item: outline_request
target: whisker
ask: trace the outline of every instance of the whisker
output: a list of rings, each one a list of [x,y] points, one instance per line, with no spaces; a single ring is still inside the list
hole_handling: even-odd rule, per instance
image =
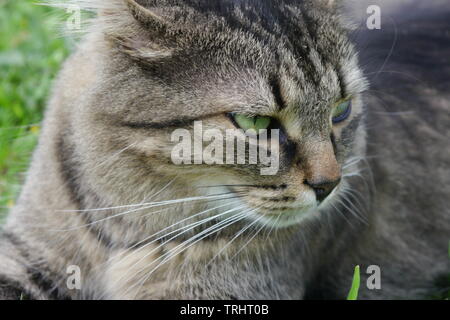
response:
[[[234,211],[239,210],[243,208],[243,206],[231,209],[227,211],[190,224],[186,226],[180,228],[163,235],[140,247],[132,253],[139,252],[148,246],[165,238],[170,235],[180,231],[185,230],[182,232],[177,234],[171,238],[167,240],[155,249],[156,250],[183,234],[197,227],[198,226],[213,220],[219,217]],[[212,211],[218,208],[231,205],[228,202],[227,204],[214,208],[206,210],[193,216],[191,216],[158,232],[140,242],[141,243],[134,245],[137,246],[143,243],[151,238],[156,236],[156,235],[160,234],[176,225],[200,215],[204,214],[210,211]],[[153,251],[149,252],[152,253]]]
[[[366,201],[362,202],[364,198],[363,194],[357,190],[356,189],[352,189],[348,188],[350,189],[344,190],[343,194],[345,195],[349,195],[350,196],[358,202],[358,205],[367,210],[368,209],[368,205]],[[357,196],[358,194],[359,196],[359,197]]]
[[[244,208],[244,206],[239,207],[231,209],[219,214],[212,217],[207,218],[200,221],[192,224],[186,227],[187,229],[182,232],[175,235],[158,246],[154,248],[147,253],[131,266],[129,269],[132,270],[133,267],[137,265],[150,255],[155,252],[181,235],[195,228],[200,225],[201,225],[218,218],[219,217]],[[137,252],[150,245],[167,236],[168,235],[164,235],[164,236],[153,241],[149,243],[135,251],[133,253]],[[194,236],[187,240],[187,241],[198,236],[202,234],[206,231],[211,229],[213,226],[208,228],[202,232]],[[168,253],[184,244],[184,242],[169,251]],[[137,274],[145,270],[147,266],[136,272]],[[120,281],[126,275],[125,273],[122,277],[116,281]],[[231,217],[224,220],[224,221],[228,221]],[[223,223],[220,222],[214,226]],[[160,256],[156,261],[161,258]],[[170,232],[175,233],[176,231]],[[166,254],[161,257],[164,257],[167,253]],[[181,230],[185,228],[183,227]]]
[[[171,200],[159,201],[159,202],[135,204],[119,206],[102,208],[95,208],[79,210],[57,210],[57,212],[87,212],[106,211],[114,209],[120,209],[138,207],[142,206],[153,205],[158,206],[167,204],[187,202],[192,201],[201,200],[209,197],[213,197],[226,195],[233,194],[233,192],[227,192],[225,193],[216,194],[205,196],[190,197]]]
[[[224,246],[206,265],[207,268],[224,250],[230,246],[232,242],[236,240],[236,239],[253,225],[257,223],[262,218],[259,218],[254,221],[246,226],[245,226]],[[261,207],[257,207],[259,208],[254,209],[254,211],[255,211]]]
[[[394,49],[397,43],[398,39],[398,30],[397,25],[395,21],[392,17],[389,17],[392,22],[392,24],[394,28],[394,39],[389,52],[382,65],[378,71],[376,72],[375,77],[373,77],[372,81],[375,80],[384,69],[388,62],[394,52]]]
[[[188,249],[200,241],[209,236],[243,219],[248,216],[248,212],[244,212],[233,216],[228,218],[205,230],[184,242],[172,249],[168,252],[151,263],[149,266],[156,262],[162,258],[165,257],[158,265],[149,272],[143,280],[141,286],[144,284],[153,273],[155,271],[162,265],[176,256],[181,253]],[[176,252],[179,248],[183,248],[180,251]],[[189,243],[190,243],[186,248],[185,246]],[[142,272],[141,269],[138,273]]]
[[[281,217],[283,214],[284,213],[280,213],[275,221],[273,222],[271,227],[269,231],[265,240],[265,242],[267,242],[271,234],[275,228],[275,227],[279,221]]]
[[[353,204],[348,199],[344,197],[344,198],[339,199],[339,203],[346,209],[357,219],[364,224],[368,224],[368,222],[357,213],[359,212],[354,210],[354,209],[358,209],[353,206],[353,208],[352,208],[345,204],[344,200],[346,200],[350,203],[348,204]]]
[[[343,211],[339,209],[341,208],[336,207],[332,202],[330,202],[330,206],[342,216],[346,221],[349,225],[353,227],[353,225],[350,220],[346,217],[345,213],[341,212]]]
[[[209,188],[226,187],[258,187],[257,185],[241,184],[233,184],[235,185],[227,184],[229,185],[223,184],[225,185],[217,185],[201,186],[197,187],[200,188]]]
[[[108,157],[107,159],[94,166],[93,169],[99,168],[100,167],[104,165],[112,160],[116,157],[118,156],[127,150],[133,147],[138,143],[136,142],[133,143],[121,150]]]
[[[175,226],[187,221],[204,214],[211,211],[227,206],[232,205],[230,203],[226,203],[216,207],[208,209],[194,215],[190,216],[175,223],[151,235],[136,243],[125,251],[118,254],[114,256],[109,258],[105,263],[107,263],[115,259],[121,255],[131,252],[131,250],[139,246],[152,238],[157,236],[157,235],[161,234],[165,231],[169,230]],[[137,250],[133,251],[133,253],[138,252],[143,249],[150,244],[160,240],[163,238],[168,236],[174,233],[190,227],[199,222],[196,222],[182,227],[172,231],[159,238],[154,240],[148,244],[146,244]]]
[[[205,204],[207,203],[220,201],[225,200],[229,200],[242,198],[242,196],[231,196],[229,197],[216,199],[212,199],[204,200],[203,203]],[[148,216],[146,215],[150,215],[153,213],[151,213],[143,215],[143,217]],[[167,208],[161,210],[167,210],[172,209],[169,207]],[[222,205],[225,206],[229,204],[227,204]],[[188,220],[190,218],[189,216]],[[191,217],[193,217],[192,215]]]
[[[240,251],[241,253],[245,247],[256,237],[265,226],[263,223],[261,226],[247,242],[232,256],[230,260],[232,260],[239,255]],[[257,222],[263,218],[265,216],[261,215],[256,221]]]
[[[165,203],[161,203],[135,209],[120,213],[97,220],[90,223],[75,227],[71,228],[63,229],[52,229],[49,231],[61,232],[77,230],[97,224],[106,221],[122,216],[135,212],[136,212],[166,205],[169,205]],[[210,201],[214,200],[216,201],[221,200],[225,200],[239,198],[239,196],[235,196],[231,197],[217,197],[212,198],[206,197],[204,198]],[[147,215],[164,211],[165,210],[161,210],[151,213],[147,214]],[[177,203],[181,203],[184,201],[178,201],[180,202],[175,202]],[[202,199],[198,199],[194,201],[198,201]],[[170,204],[174,204],[176,203],[172,203]]]

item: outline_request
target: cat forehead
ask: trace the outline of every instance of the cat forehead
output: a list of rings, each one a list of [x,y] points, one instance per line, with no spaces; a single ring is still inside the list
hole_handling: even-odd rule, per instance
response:
[[[214,73],[218,76],[228,77],[231,71],[239,77],[239,70],[254,70],[267,79],[279,78],[284,75],[284,80],[279,85],[296,83],[305,86],[296,89],[309,94],[315,90],[305,84],[314,83],[318,87],[326,87],[334,93],[339,88],[343,93],[355,81],[345,76],[354,73],[357,66],[354,60],[354,53],[337,18],[328,10],[314,6],[308,1],[253,1],[249,0],[235,1],[175,1],[161,1],[173,5],[160,6],[151,6],[160,1],[140,1],[154,14],[164,22],[156,22],[165,26],[161,41],[165,47],[173,47],[169,54],[160,56],[167,59],[157,59],[155,69],[161,69],[156,73],[169,78],[171,70],[174,74],[173,78],[179,78],[180,74],[192,76],[189,81],[197,75],[204,79],[206,73]],[[143,53],[148,57],[159,56],[159,51],[152,48],[139,48],[138,53]],[[166,31],[175,28],[170,32]]]
[[[223,1],[225,9],[216,6],[219,2],[195,1],[184,1],[179,7],[153,7],[150,0],[144,9],[151,12],[134,13],[133,17],[125,29],[117,29],[114,34],[120,36],[127,53],[145,64],[145,68],[133,65],[135,76],[129,76],[130,70],[124,76],[124,81],[138,93],[140,104],[124,104],[124,108],[131,108],[136,117],[148,117],[147,110],[156,100],[167,106],[162,110],[157,110],[158,116],[171,120],[175,116],[194,118],[217,113],[242,111],[255,114],[273,114],[284,104],[287,110],[302,110],[303,114],[315,111],[316,116],[329,110],[330,104],[349,92],[357,92],[362,77],[358,68],[355,54],[336,18],[329,10],[314,7],[310,4],[303,6],[301,1],[263,1],[261,6],[240,6],[233,10],[226,6],[234,1]],[[113,59],[118,65],[113,64],[109,68],[116,79],[116,70],[123,70],[123,59]],[[255,4],[255,1],[236,1],[236,3]],[[124,32],[132,30],[130,24],[136,29],[128,35]],[[150,107],[152,115],[156,109]],[[112,97],[116,91],[111,89]],[[173,114],[167,111],[176,110]]]
[[[334,6],[333,1],[327,0],[231,0],[109,0],[113,2],[125,1],[131,9],[137,5],[150,11],[162,19],[170,20],[181,19],[194,13],[199,13],[204,14],[207,18],[228,17],[234,16],[242,18],[246,17],[250,20],[256,20],[256,18],[266,21],[275,20],[283,17],[283,11],[285,7],[296,8],[294,7],[317,8],[332,11]],[[88,0],[92,4],[101,0]]]
[[[291,48],[298,55],[303,55],[316,41],[342,43],[342,29],[339,24],[337,13],[317,4],[326,0],[305,1],[269,0],[175,0],[125,0],[129,5],[129,10],[142,27],[148,31],[149,39],[147,41],[163,44],[174,49],[192,49],[212,51],[219,47],[229,48],[236,44],[242,47],[246,43],[250,46],[255,46],[260,43],[271,48],[272,52],[282,44]],[[242,53],[240,49],[234,53]]]

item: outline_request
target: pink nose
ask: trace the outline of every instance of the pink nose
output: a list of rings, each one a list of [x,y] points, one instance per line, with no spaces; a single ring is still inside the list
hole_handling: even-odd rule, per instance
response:
[[[322,201],[334,190],[341,180],[341,173],[339,164],[337,162],[333,147],[331,141],[315,141],[314,143],[310,144],[308,149],[304,153],[303,158],[306,159],[303,165],[305,176],[305,184],[311,187],[314,191],[318,201]]]

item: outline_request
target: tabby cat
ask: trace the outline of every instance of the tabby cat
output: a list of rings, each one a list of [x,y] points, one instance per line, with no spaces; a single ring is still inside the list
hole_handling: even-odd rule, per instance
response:
[[[0,244],[0,299],[59,299],[345,299],[356,264],[362,271],[361,299],[427,298],[437,290],[450,271],[447,250],[450,233],[449,195],[450,83],[450,10],[440,1],[376,1],[382,9],[382,30],[372,30],[352,24],[351,16],[367,17],[365,0],[350,4],[326,0],[95,0],[74,2],[97,13],[74,54],[67,60],[54,88],[40,138],[23,190],[3,229]],[[263,118],[268,127],[280,129],[280,166],[277,175],[262,175],[256,165],[176,165],[171,161],[172,131],[181,128],[193,131],[193,122],[201,120],[204,128],[226,130]],[[374,287],[366,285],[368,266],[380,267],[380,283]]]

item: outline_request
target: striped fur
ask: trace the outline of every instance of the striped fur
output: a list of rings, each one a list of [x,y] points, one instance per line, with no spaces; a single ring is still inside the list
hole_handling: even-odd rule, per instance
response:
[[[383,33],[374,34],[364,29],[352,31],[343,15],[357,9],[357,4],[348,8],[338,1],[318,0],[124,0],[84,1],[67,1],[98,14],[86,27],[84,37],[60,73],[48,107],[40,140],[17,205],[12,209],[0,237],[0,299],[345,299],[354,266],[379,265],[382,271],[382,290],[361,289],[360,296],[367,299],[424,298],[437,289],[435,281],[450,271],[447,252],[450,223],[448,207],[448,151],[449,69],[440,59],[448,52],[448,34],[437,33],[432,22],[448,27],[445,12],[430,5],[422,8],[421,15],[410,15],[430,33],[435,32],[437,51],[422,52],[430,43],[418,27],[386,24]],[[192,130],[192,122],[201,118],[206,128],[234,128],[227,114],[231,112],[272,115],[281,122],[286,133],[279,175],[263,177],[255,166],[174,166],[170,160],[170,132],[179,127]],[[316,203],[314,193],[305,181],[318,172],[328,172],[333,164],[342,168],[342,183],[320,207],[303,212],[307,204]],[[332,105],[350,95],[353,99],[353,115],[345,122],[333,127],[330,116]],[[392,53],[386,61],[392,42],[391,34],[401,37],[395,51],[417,53],[424,61],[412,61]],[[72,265],[81,270],[81,290],[67,286]],[[398,74],[416,73],[398,80],[386,75],[388,65]],[[275,212],[279,219],[268,225],[260,222]],[[441,71],[439,84],[433,82],[430,69]],[[400,20],[398,9],[386,6],[386,10]],[[373,39],[373,44],[360,48],[363,39]],[[364,75],[361,65],[376,68]],[[401,1],[407,8],[417,0]],[[408,47],[417,40],[418,48]]]

